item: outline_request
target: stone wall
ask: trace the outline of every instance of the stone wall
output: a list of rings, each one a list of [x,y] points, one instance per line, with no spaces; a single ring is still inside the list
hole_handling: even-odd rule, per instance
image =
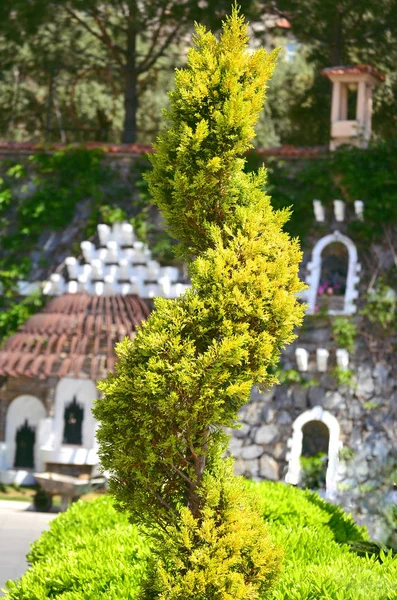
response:
[[[295,347],[303,345],[310,353],[308,372],[303,374],[308,384],[291,382],[275,386],[270,390],[262,393],[254,386],[250,401],[241,411],[241,428],[232,432],[229,450],[236,460],[235,473],[258,480],[267,479],[285,481],[287,475],[294,421],[306,411],[319,407],[336,418],[340,429],[340,445],[336,478],[336,495],[333,499],[354,515],[359,524],[366,524],[375,538],[384,540],[388,536],[383,512],[393,499],[393,483],[390,472],[397,467],[397,376],[392,370],[392,363],[386,360],[375,362],[361,339],[357,341],[355,354],[350,357],[350,368],[355,374],[351,385],[340,385],[332,372],[335,365],[335,344],[331,338],[331,331],[326,319],[317,316],[310,325],[303,328],[298,340],[283,352],[281,363],[284,370],[297,368],[295,361]],[[319,345],[328,349],[330,357],[327,372],[320,373],[316,370],[315,351]]]

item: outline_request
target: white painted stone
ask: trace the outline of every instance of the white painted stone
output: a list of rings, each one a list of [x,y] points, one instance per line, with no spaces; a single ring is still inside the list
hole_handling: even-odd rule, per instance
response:
[[[354,206],[355,212],[357,219],[363,221],[364,219],[364,202],[361,200],[355,200],[354,202]]]
[[[319,200],[313,200],[313,207],[314,211],[315,219],[318,222],[324,222],[325,220],[325,213],[324,208],[321,201]]]
[[[337,349],[336,352],[336,356],[337,366],[340,368],[338,369],[347,370],[349,366],[349,354],[347,350],[345,349]]]
[[[318,348],[316,351],[317,370],[320,372],[326,372],[327,370],[327,366],[329,354],[328,350],[324,348]]]
[[[309,352],[305,349],[300,347],[295,349],[295,354],[297,365],[299,371],[305,372],[308,370]]]
[[[96,252],[94,244],[89,241],[82,241],[80,245],[84,259],[87,263],[89,263],[94,259],[96,258]]]
[[[334,210],[335,220],[338,222],[343,222],[345,218],[345,203],[341,200],[334,200],[333,205],[334,203]]]
[[[110,239],[111,233],[111,229],[108,225],[104,224],[98,224],[97,228],[99,240],[101,246],[106,246],[107,243]]]
[[[77,279],[79,274],[80,269],[80,265],[75,257],[68,257],[65,259],[65,263],[67,268],[68,274],[70,279]]]

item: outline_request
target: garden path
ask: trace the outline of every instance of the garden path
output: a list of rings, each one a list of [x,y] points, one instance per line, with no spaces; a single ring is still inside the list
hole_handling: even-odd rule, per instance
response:
[[[5,582],[9,579],[15,579],[21,576],[26,570],[28,565],[26,559],[26,555],[32,542],[39,537],[43,530],[47,528],[48,523],[56,516],[56,512],[48,513],[41,513],[35,512],[29,504],[24,502],[10,501],[0,501],[0,595],[5,596],[1,589],[5,587]]]

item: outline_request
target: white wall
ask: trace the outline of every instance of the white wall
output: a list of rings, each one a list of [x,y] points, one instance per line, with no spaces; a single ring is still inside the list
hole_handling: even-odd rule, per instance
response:
[[[41,455],[44,462],[55,462],[71,464],[97,464],[96,442],[95,438],[96,422],[92,413],[93,401],[99,396],[94,381],[83,379],[63,378],[58,382],[55,393],[54,418],[42,424],[41,447]],[[74,397],[84,411],[82,429],[82,446],[63,444],[64,422],[64,416],[65,408],[72,402]]]

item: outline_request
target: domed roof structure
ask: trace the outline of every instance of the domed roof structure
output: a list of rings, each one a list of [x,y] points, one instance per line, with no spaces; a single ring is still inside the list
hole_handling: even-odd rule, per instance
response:
[[[115,344],[127,336],[132,337],[136,329],[149,315],[149,309],[146,303],[136,295],[94,296],[79,294],[64,294],[51,300],[41,312],[32,316],[21,328],[18,332],[9,338],[0,353],[0,375],[15,377],[23,375],[28,377],[42,379],[57,377],[87,378],[95,381],[103,377],[113,369],[116,358],[114,350]]]

